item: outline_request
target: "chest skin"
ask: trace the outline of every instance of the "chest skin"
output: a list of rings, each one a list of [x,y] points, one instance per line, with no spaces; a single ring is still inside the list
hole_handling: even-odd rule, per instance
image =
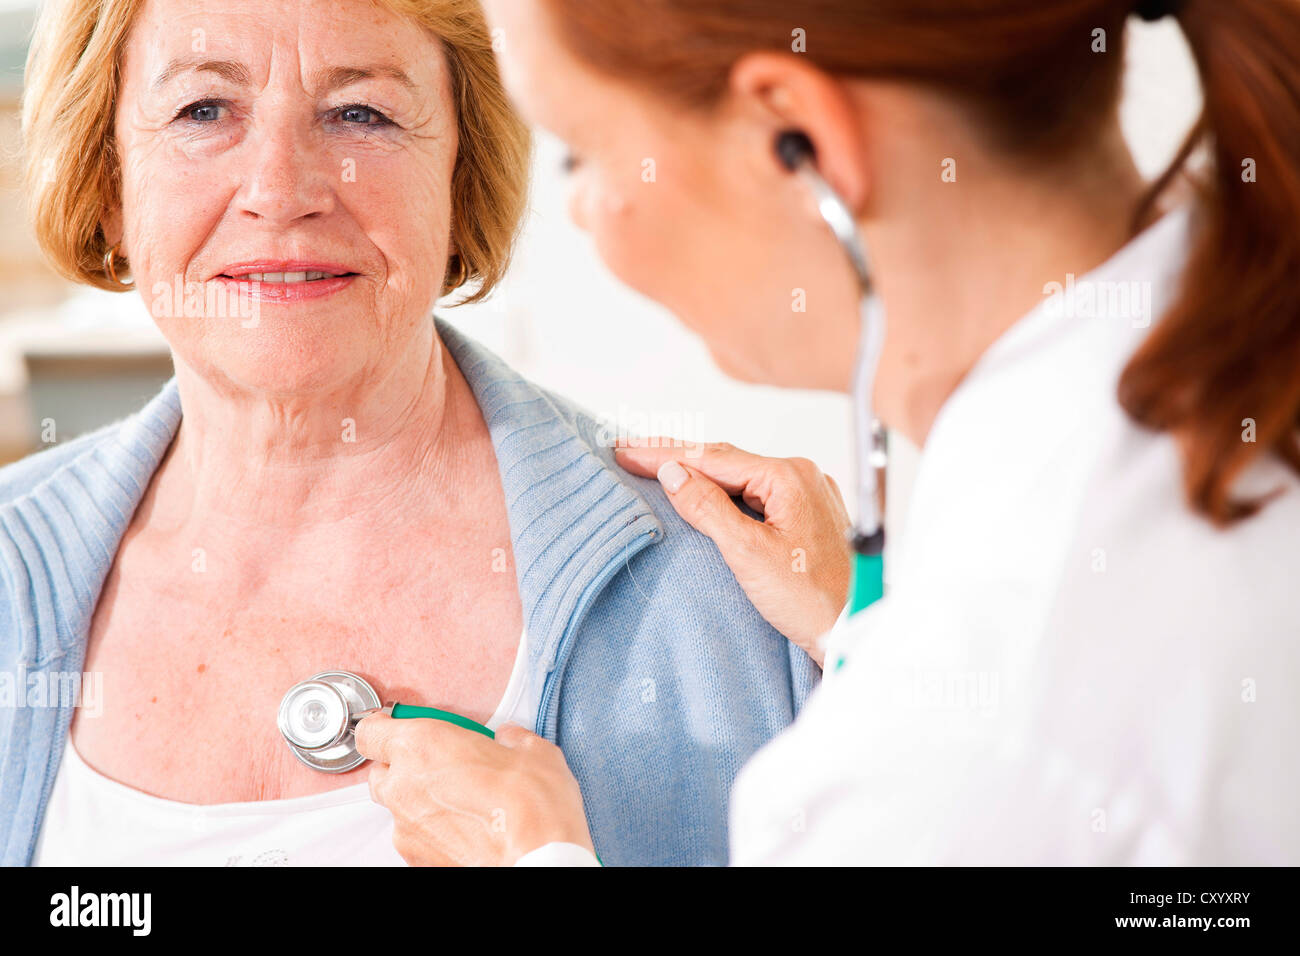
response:
[[[103,675],[102,713],[77,712],[72,727],[73,746],[89,765],[114,780],[162,798],[200,805],[298,797],[365,781],[369,763],[344,774],[323,774],[298,763],[279,734],[275,719],[282,695],[293,684],[323,670],[344,669],[365,676],[384,699],[448,708],[482,722],[492,715],[508,683],[523,624],[504,507],[496,520],[473,519],[384,541],[382,547],[330,552],[328,548],[288,549],[278,555],[270,545],[256,547],[256,571],[250,573],[248,551],[215,545],[199,559],[178,541],[151,536],[145,524],[128,530],[109,573],[91,622],[85,669]]]

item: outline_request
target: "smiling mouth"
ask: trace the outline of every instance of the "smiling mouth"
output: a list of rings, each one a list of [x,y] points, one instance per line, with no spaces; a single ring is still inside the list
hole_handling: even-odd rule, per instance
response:
[[[239,281],[288,284],[306,283],[335,278],[355,276],[355,272],[333,273],[312,271],[310,272],[279,272],[249,273],[237,276],[222,274],[223,278]]]

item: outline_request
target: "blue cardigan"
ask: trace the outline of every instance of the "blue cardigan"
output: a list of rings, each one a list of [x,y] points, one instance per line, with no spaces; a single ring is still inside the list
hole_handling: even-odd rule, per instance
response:
[[[727,800],[734,778],[749,756],[792,721],[818,679],[816,665],[766,623],[747,600],[712,542],[679,519],[657,483],[624,473],[600,441],[601,427],[587,412],[526,381],[486,349],[437,319],[438,332],[468,381],[489,428],[505,493],[534,679],[543,687],[536,731],[560,746],[581,786],[597,852],[608,865],[723,865],[727,858]],[[0,469],[0,864],[25,866],[30,859],[73,714],[68,700],[44,702],[35,695],[51,672],[81,673],[91,615],[124,532],[181,421],[181,409],[174,377],[142,410],[124,419]]]

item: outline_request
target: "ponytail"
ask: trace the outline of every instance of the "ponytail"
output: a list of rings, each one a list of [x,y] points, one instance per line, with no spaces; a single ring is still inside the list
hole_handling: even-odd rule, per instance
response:
[[[1191,507],[1221,527],[1253,515],[1273,496],[1242,501],[1231,496],[1232,483],[1258,458],[1270,450],[1300,475],[1300,0],[1185,0],[1175,8],[1199,70],[1204,99],[1203,113],[1173,163],[1148,194],[1145,211],[1203,141],[1208,141],[1213,166],[1200,186],[1204,214],[1178,298],[1127,365],[1119,385],[1119,404],[1139,423],[1175,436],[1183,454],[1185,490]]]

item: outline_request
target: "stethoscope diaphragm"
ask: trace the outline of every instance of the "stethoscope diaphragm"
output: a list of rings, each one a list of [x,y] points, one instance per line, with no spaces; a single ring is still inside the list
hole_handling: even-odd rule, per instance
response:
[[[355,727],[362,719],[378,711],[397,719],[424,718],[442,721],[493,739],[496,735],[489,727],[454,712],[434,708],[396,703],[382,705],[376,691],[365,679],[351,672],[337,670],[320,673],[292,686],[282,699],[277,718],[280,732],[297,759],[313,769],[328,773],[343,773],[366,762],[355,746]]]
[[[354,728],[360,717],[381,707],[379,695],[365,679],[348,671],[326,671],[292,686],[281,701],[277,721],[281,733],[290,749],[301,762],[316,770],[329,773],[342,773],[361,765],[366,759],[356,750]]]

